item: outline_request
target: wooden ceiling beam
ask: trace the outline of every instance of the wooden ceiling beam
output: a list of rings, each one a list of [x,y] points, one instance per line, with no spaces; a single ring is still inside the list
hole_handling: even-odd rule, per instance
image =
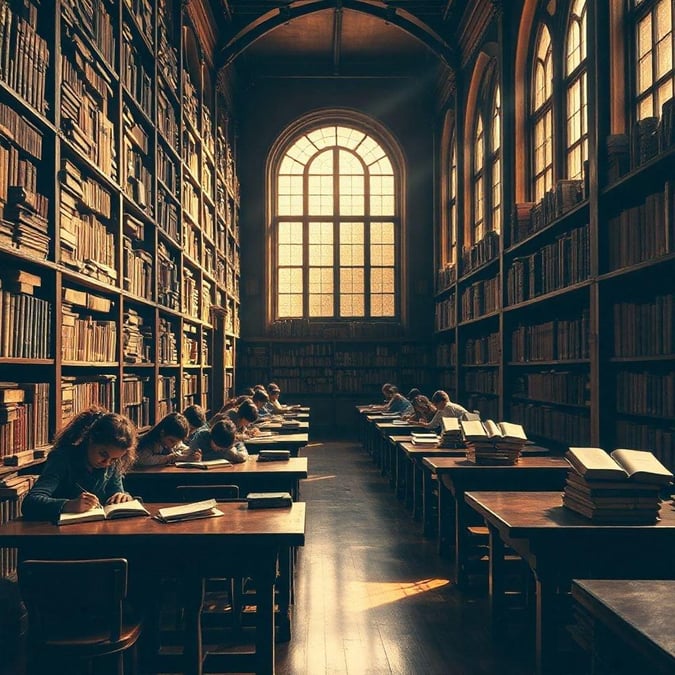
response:
[[[403,30],[423,43],[443,62],[450,67],[455,67],[456,56],[453,50],[445,40],[420,19],[406,11],[382,4],[375,4],[366,0],[311,0],[307,2],[292,2],[265,12],[249,22],[242,30],[225,41],[218,51],[216,62],[216,67],[223,67],[230,64],[249,46],[269,32],[284,24],[307,15],[327,9],[347,9],[367,14],[380,19]]]
[[[333,20],[333,75],[339,75],[340,71],[341,50],[342,36],[342,18],[343,20],[342,4],[341,0],[338,1],[334,11]]]

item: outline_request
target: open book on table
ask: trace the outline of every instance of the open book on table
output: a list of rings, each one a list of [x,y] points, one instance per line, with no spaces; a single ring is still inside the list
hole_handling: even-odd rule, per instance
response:
[[[137,498],[130,501],[102,506],[98,506],[81,513],[61,513],[57,524],[62,525],[101,520],[107,520],[121,518],[140,516],[149,516],[150,512],[145,507]]]
[[[224,458],[219,458],[219,459],[200,461],[179,461],[174,464],[178,468],[192,468],[205,470],[218,467],[230,465],[230,461]]]
[[[565,456],[577,473],[589,480],[625,480],[629,479],[636,482],[667,485],[673,481],[673,475],[656,457],[652,452],[628,449],[617,449],[609,454],[600,448],[582,447],[570,447]]]
[[[215,499],[202,500],[203,501],[162,508],[158,510],[154,517],[161,522],[167,523],[219,516],[223,515],[222,511],[215,507],[217,503]]]

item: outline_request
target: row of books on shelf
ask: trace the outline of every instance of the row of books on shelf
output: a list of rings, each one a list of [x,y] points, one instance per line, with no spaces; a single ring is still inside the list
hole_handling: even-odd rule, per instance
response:
[[[463,290],[461,297],[461,320],[466,321],[478,318],[484,315],[497,311],[501,306],[499,277],[492,278],[475,282]]]
[[[50,53],[47,41],[37,32],[39,6],[30,0],[20,3],[3,2],[0,6],[0,78],[39,112],[43,115],[47,115],[49,98],[46,94],[47,74],[50,61]]]
[[[548,371],[546,372],[530,373],[514,377],[512,392],[513,396],[534,399],[541,401],[573,405],[590,406],[590,380],[588,374],[582,374],[566,371]]]
[[[559,441],[569,445],[587,445],[591,437],[590,426],[590,418],[588,412],[583,410],[578,411],[561,409],[554,405],[529,403],[512,401],[510,407],[512,419],[527,428],[530,435]]]
[[[608,267],[610,271],[619,269],[661,257],[675,251],[673,223],[673,208],[671,199],[667,199],[664,190],[646,196],[643,202],[624,209],[608,220]],[[672,186],[668,183],[667,192],[672,194]]]
[[[10,273],[5,273],[0,280],[0,357],[35,359],[46,359],[52,356],[51,338],[52,332],[52,308],[49,302],[34,295],[34,289],[42,284],[40,277],[21,270],[16,270]]]
[[[457,347],[456,342],[452,342],[446,343],[437,344],[435,350],[435,361],[436,367],[444,368],[457,366]]]
[[[5,524],[20,517],[23,499],[38,477],[34,475],[21,476],[16,473],[11,473],[0,478],[0,524]],[[0,579],[8,577],[16,573],[18,562],[18,548],[0,548]]]
[[[498,232],[493,231],[489,231],[477,242],[470,247],[462,249],[462,274],[467,274],[484,264],[492,260],[496,259],[499,254],[500,244],[500,236]]]
[[[616,397],[617,411],[621,413],[657,417],[671,419],[675,419],[675,370],[662,372],[663,368],[658,368],[659,372],[641,371],[643,372],[623,371],[616,374]]]
[[[454,284],[457,279],[457,271],[456,264],[454,263],[447,263],[442,267],[437,270],[436,277],[436,292],[441,292]]]
[[[402,329],[401,325],[384,322],[373,322],[353,321],[337,324],[325,323],[325,324],[305,319],[285,319],[275,321],[270,324],[270,337],[313,337],[327,339],[358,338],[394,338],[402,335]]]
[[[588,447],[570,447],[565,456],[571,467],[563,493],[563,506],[597,523],[612,524],[651,524],[657,521],[661,505],[661,490],[672,483],[674,474],[649,451],[619,448],[609,453],[600,448]]]
[[[673,311],[674,298],[672,293],[656,295],[653,300],[640,302],[616,302],[613,307],[614,343],[614,357],[626,357],[655,356],[662,355],[667,356],[675,354],[675,315]]]
[[[515,258],[507,271],[506,288],[508,305],[517,304],[533,298],[587,280],[590,274],[590,245],[588,224],[557,236],[554,242],[546,245],[532,254]]]
[[[583,308],[579,318],[565,319],[556,319],[538,324],[525,325],[521,324],[514,329],[511,334],[511,360],[520,363],[543,361],[581,360],[589,358],[589,313],[588,308]]]
[[[555,220],[574,208],[578,204],[586,199],[588,193],[585,180],[579,179],[559,179],[551,190],[547,191],[539,202],[525,202],[515,204],[510,232],[511,236],[510,245],[514,245],[541,230]]]
[[[49,426],[49,391],[50,387],[48,383],[30,383],[0,382],[0,456],[4,463],[11,463],[8,458],[16,457],[28,450],[42,447],[48,444]]]
[[[456,294],[453,292],[447,297],[435,303],[435,320],[434,324],[435,330],[444,330],[456,327]]]
[[[630,171],[637,168],[654,157],[669,150],[675,142],[674,112],[675,100],[671,98],[662,104],[661,117],[653,116],[645,117],[635,122],[630,134],[612,134],[607,137],[607,181],[611,184]]]
[[[498,333],[492,333],[476,338],[468,338],[466,341],[464,351],[466,363],[476,364],[497,365],[501,357],[501,350],[500,337]]]

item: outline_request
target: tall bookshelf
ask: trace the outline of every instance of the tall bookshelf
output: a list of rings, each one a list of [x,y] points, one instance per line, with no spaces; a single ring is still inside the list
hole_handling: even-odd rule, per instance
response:
[[[61,0],[54,7],[31,0],[6,2],[0,29],[0,151],[3,169],[0,173],[0,280],[2,293],[0,355],[4,381],[16,382],[27,392],[20,406],[0,405],[2,457],[24,466],[33,447],[45,446],[71,416],[94,402],[130,416],[141,429],[153,424],[167,413],[194,402],[213,410],[233,393],[239,307],[238,185],[235,166],[234,129],[223,93],[216,91],[214,74],[188,6],[178,0],[126,0],[122,2]],[[40,414],[40,438],[28,438],[23,416]]]
[[[463,231],[459,231],[455,265],[439,264],[436,282],[435,362],[438,380],[463,403],[479,409],[485,415],[522,423],[530,437],[560,451],[571,445],[591,445],[610,449],[622,447],[650,449],[671,469],[675,468],[675,329],[673,310],[675,294],[675,228],[673,162],[675,158],[674,99],[663,102],[657,116],[635,122],[631,119],[629,89],[636,67],[628,56],[625,63],[615,64],[617,48],[610,44],[610,11],[605,5],[589,3],[588,62],[588,159],[581,180],[558,180],[538,203],[516,203],[514,178],[525,151],[512,145],[516,113],[512,97],[502,106],[502,146],[501,203],[505,205],[498,245],[484,240],[470,249],[462,249]],[[497,13],[492,24],[500,35],[500,73],[503,91],[513,88],[518,11]],[[447,104],[456,119],[462,119],[467,91],[457,90]],[[486,281],[494,279],[499,288],[496,305],[480,305]],[[459,222],[470,226],[464,212],[471,207],[459,199]],[[624,110],[612,101],[623,86]],[[472,64],[467,64],[464,81],[468,81]]]
[[[412,387],[425,388],[429,382],[431,354],[429,345],[423,342],[401,339],[360,339],[349,342],[337,339],[298,338],[267,338],[242,340],[238,349],[237,380],[245,386],[275,382],[281,387],[283,400],[310,405],[316,413],[312,427],[330,430],[350,428],[353,421],[353,404],[375,402],[382,400],[381,387],[386,382],[396,383],[403,392]]]

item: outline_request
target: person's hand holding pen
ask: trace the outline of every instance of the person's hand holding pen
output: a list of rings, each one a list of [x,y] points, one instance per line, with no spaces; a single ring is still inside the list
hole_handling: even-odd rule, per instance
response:
[[[79,497],[67,501],[64,505],[62,512],[69,513],[81,513],[100,506],[100,501],[96,495],[86,490],[80,485],[76,483],[76,488],[82,491]]]

